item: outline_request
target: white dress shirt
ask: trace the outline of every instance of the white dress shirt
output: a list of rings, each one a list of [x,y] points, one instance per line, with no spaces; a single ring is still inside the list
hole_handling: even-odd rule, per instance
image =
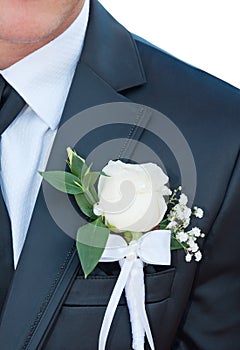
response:
[[[0,70],[0,74],[6,79],[25,100],[27,105],[2,135],[0,144],[1,160],[1,186],[11,221],[13,240],[14,264],[16,268],[26,237],[42,178],[36,171],[45,169],[49,154],[55,137],[78,60],[82,52],[89,14],[89,0],[86,0],[83,9],[75,21],[59,36],[52,41],[5,70]]]

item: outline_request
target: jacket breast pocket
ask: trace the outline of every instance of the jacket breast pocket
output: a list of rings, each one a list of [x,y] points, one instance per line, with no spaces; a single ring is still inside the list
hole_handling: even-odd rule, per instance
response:
[[[98,339],[101,326],[105,311],[113,289],[117,280],[117,276],[90,276],[86,279],[78,276],[74,282],[70,291],[51,330],[43,349],[48,350],[97,350],[98,346]],[[168,299],[170,295],[175,272],[175,268],[169,268],[163,271],[145,275],[146,297],[146,308],[155,344],[156,350],[160,348],[161,337],[163,336],[164,330],[162,326],[164,322],[164,315],[166,311]],[[127,305],[124,294],[122,295],[109,333],[106,350],[131,350],[131,329]]]

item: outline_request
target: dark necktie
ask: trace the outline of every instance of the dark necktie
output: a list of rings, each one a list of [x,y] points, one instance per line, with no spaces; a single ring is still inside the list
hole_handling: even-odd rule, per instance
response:
[[[0,313],[2,311],[9,287],[14,273],[13,256],[12,242],[11,225],[10,220],[6,206],[3,197],[2,192],[0,187]],[[7,83],[0,74],[0,135],[4,132],[11,123],[19,113],[23,107],[25,103],[18,93]]]

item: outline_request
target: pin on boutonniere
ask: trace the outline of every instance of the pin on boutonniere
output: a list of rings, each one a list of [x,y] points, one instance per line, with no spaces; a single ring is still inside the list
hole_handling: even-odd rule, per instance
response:
[[[124,287],[131,319],[134,349],[142,349],[144,345],[144,337],[146,333],[150,347],[154,349],[153,339],[145,309],[144,296],[145,292],[143,267],[145,263],[160,265],[170,265],[171,257],[171,250],[182,249],[186,252],[185,259],[188,263],[194,258],[197,262],[201,260],[202,256],[197,239],[205,237],[198,226],[188,229],[192,217],[203,218],[203,210],[195,206],[192,210],[188,205],[188,198],[182,191],[181,186],[172,191],[167,186],[169,179],[160,167],[153,163],[137,164],[127,164],[119,160],[115,161],[110,160],[106,166],[100,172],[92,171],[92,165],[87,165],[84,159],[69,147],[67,150],[69,171],[56,171],[40,172],[44,179],[57,189],[65,193],[73,195],[82,213],[88,218],[89,222],[79,228],[76,237],[76,244],[80,262],[86,278],[93,270],[99,261],[107,262],[114,261],[119,261],[121,268],[121,272],[109,302],[103,321],[99,339],[99,349],[104,350],[109,329],[114,313],[110,312],[117,306]]]

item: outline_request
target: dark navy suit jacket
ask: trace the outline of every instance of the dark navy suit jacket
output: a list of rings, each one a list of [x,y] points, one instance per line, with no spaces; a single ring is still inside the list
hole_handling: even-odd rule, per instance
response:
[[[146,267],[146,306],[157,350],[240,350],[240,224],[240,161],[239,156],[240,134],[240,95],[239,90],[216,78],[179,60],[133,36],[110,16],[96,0],[92,0],[89,23],[83,52],[77,67],[62,119],[62,126],[74,115],[91,107],[111,103],[126,105],[127,110],[132,103],[133,120],[123,124],[109,121],[110,126],[96,128],[92,124],[91,131],[75,147],[84,157],[100,144],[113,139],[135,140],[147,146],[159,156],[170,178],[171,188],[181,184],[181,173],[173,150],[159,137],[149,130],[157,129],[158,113],[167,117],[180,131],[190,147],[196,165],[197,185],[194,202],[205,210],[205,218],[195,223],[207,234],[202,247],[203,257],[201,263],[185,263],[183,251],[173,251],[171,267]],[[82,277],[74,241],[59,228],[49,211],[41,188],[30,226],[27,238],[5,307],[0,326],[0,349],[5,350],[96,350],[99,331],[106,306],[118,274],[117,263],[107,268],[99,265],[93,274],[86,280]],[[131,350],[131,337],[128,313],[124,297],[122,297],[108,339],[107,350]],[[138,150],[139,144],[130,147],[130,154],[125,154],[125,158],[129,158]],[[185,150],[179,146],[178,151],[184,160]],[[63,162],[66,157],[64,146],[62,152]]]

